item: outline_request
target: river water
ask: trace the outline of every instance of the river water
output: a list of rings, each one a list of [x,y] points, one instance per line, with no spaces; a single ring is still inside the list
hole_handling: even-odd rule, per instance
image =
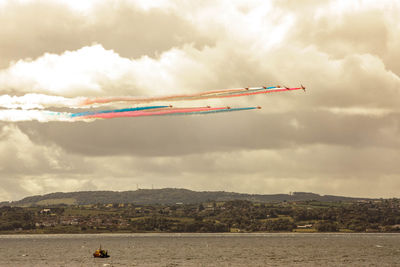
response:
[[[400,234],[328,234],[312,233],[302,234],[298,233],[248,234],[238,233],[236,234],[118,234],[58,235],[0,235],[0,266],[322,266],[400,266]],[[111,257],[106,259],[93,258],[92,254],[99,245],[108,250]]]

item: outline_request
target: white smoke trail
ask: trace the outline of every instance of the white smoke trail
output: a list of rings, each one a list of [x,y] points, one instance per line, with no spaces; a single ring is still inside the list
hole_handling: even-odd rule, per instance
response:
[[[0,121],[15,122],[27,121],[31,121],[35,120],[41,122],[59,121],[68,122],[77,121],[69,116],[72,113],[62,112],[54,112],[42,110],[29,110],[9,109],[6,110],[0,110]]]
[[[11,109],[15,109],[20,108],[25,110],[30,109],[44,109],[47,107],[52,107],[79,108],[79,106],[85,98],[80,97],[74,98],[69,98],[58,96],[54,96],[42,94],[25,94],[27,95],[20,96],[0,95],[0,107],[5,108]]]

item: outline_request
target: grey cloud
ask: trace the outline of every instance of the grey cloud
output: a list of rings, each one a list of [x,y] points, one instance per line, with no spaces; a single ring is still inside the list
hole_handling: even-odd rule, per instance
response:
[[[288,44],[268,55],[269,62],[276,62],[277,68],[269,70],[279,80],[283,81],[286,79],[287,83],[294,84],[303,83],[309,88],[307,97],[303,97],[301,101],[288,101],[293,107],[309,109],[321,107],[353,107],[397,109],[399,107],[400,93],[397,88],[400,86],[400,77],[387,70],[381,58],[368,54],[362,55],[354,54],[348,55],[342,59],[333,59],[327,54],[319,52],[311,47],[296,46]],[[289,97],[292,100],[297,98]]]
[[[160,182],[166,177],[180,177],[184,176],[213,177],[226,180],[230,177],[256,177],[261,180],[265,178],[286,179],[293,177],[293,173],[297,172],[295,179],[306,180],[311,178],[320,180],[329,179],[335,179],[341,181],[352,178],[361,181],[378,179],[381,177],[396,176],[400,169],[396,163],[400,159],[396,149],[386,148],[368,148],[362,149],[339,146],[313,145],[311,146],[300,146],[296,149],[245,151],[209,153],[201,155],[192,155],[185,157],[167,157],[160,160],[156,158],[144,159],[135,158],[127,171],[133,170],[138,171],[139,177],[141,173],[152,174],[159,177]],[[384,155],[378,158],[377,154]]]
[[[361,54],[366,53],[382,56],[386,51],[386,47],[388,40],[388,29],[384,18],[385,14],[381,11],[372,10],[359,13],[344,15],[334,20],[330,17],[323,17],[315,21],[309,21],[303,25],[303,27],[295,38],[316,45],[322,50],[327,52],[331,55],[341,58],[348,54],[357,53]],[[318,30],[315,28],[324,26]],[[310,28],[316,29],[310,31]]]
[[[0,10],[0,25],[0,68],[6,68],[11,61],[27,58],[35,58],[46,53],[55,53],[59,54],[67,50],[75,50],[93,43],[100,43],[107,49],[112,49],[124,57],[131,58],[136,58],[143,55],[154,56],[173,47],[182,45],[186,43],[192,43],[197,47],[201,47],[207,44],[211,44],[215,41],[197,31],[195,27],[175,14],[169,13],[159,9],[152,9],[148,11],[141,11],[124,1],[120,1],[113,4],[99,4],[89,15],[78,13],[64,5],[49,1],[39,2],[31,2],[23,4],[9,1]]]
[[[400,159],[396,150],[390,149],[375,148],[357,149],[339,146],[314,145],[295,149],[247,151],[238,151],[231,153],[213,153],[197,154],[184,157],[175,157],[171,156],[146,158],[140,157],[99,157],[90,159],[92,164],[103,167],[88,175],[70,174],[32,175],[25,177],[2,178],[8,186],[11,182],[15,186],[11,188],[15,195],[44,193],[59,190],[66,191],[56,186],[63,185],[82,190],[102,188],[106,187],[110,190],[124,190],[135,189],[137,183],[143,188],[150,188],[151,184],[158,188],[167,186],[182,187],[201,190],[229,190],[242,192],[263,193],[272,193],[306,189],[321,193],[336,194],[348,193],[353,195],[374,196],[378,197],[395,195],[397,183],[395,178],[399,170],[399,165],[395,163]],[[28,181],[33,185],[25,187],[16,186]],[[385,188],[382,183],[389,185],[391,189]]]
[[[20,175],[12,174],[14,175],[0,176],[0,181],[2,184],[2,188],[0,188],[0,201],[7,201],[18,200],[30,195],[44,194],[52,192],[61,192],[78,191],[95,190],[99,189],[97,185],[93,180],[94,176],[72,175],[73,174],[65,175],[61,174],[43,175],[44,174],[38,175]],[[106,182],[109,179],[105,179]]]
[[[138,155],[143,156],[180,155],[221,151],[230,151],[252,149],[277,149],[300,146],[306,144],[328,144],[355,147],[394,147],[399,148],[399,142],[397,138],[399,130],[399,114],[393,114],[380,117],[375,117],[360,115],[340,115],[321,110],[319,111],[302,111],[298,113],[274,114],[263,114],[249,112],[218,115],[211,118],[206,116],[141,118],[108,120],[91,123],[52,123],[42,124],[34,122],[26,123],[20,123],[19,127],[31,137],[35,142],[50,143],[55,143],[67,151],[84,155],[98,156],[109,155]]]
[[[7,201],[18,200],[30,194],[29,190],[24,189],[21,185],[21,181],[19,179],[15,179],[15,175],[14,177],[0,177],[0,180],[2,184],[2,186],[0,189],[0,201]]]
[[[94,167],[82,157],[67,154],[58,146],[54,144],[49,144],[43,145],[35,143],[29,138],[29,136],[19,130],[16,126],[11,124],[12,125],[4,125],[0,127],[0,176],[15,176],[17,177],[27,175],[56,174],[64,173],[65,174],[72,174],[77,171],[81,174],[86,174],[92,172]],[[28,132],[32,132],[29,128]]]
[[[291,32],[291,41],[302,44],[304,46],[316,46],[319,50],[329,54],[333,58],[343,58],[349,55],[360,54],[368,54],[375,55],[383,60],[387,69],[392,71],[400,77],[400,67],[398,63],[400,60],[400,55],[395,47],[399,46],[400,38],[397,32],[398,25],[393,24],[395,23],[385,10],[368,10],[356,12],[350,12],[346,14],[334,15],[327,14],[316,19],[314,15],[316,10],[315,6],[310,6],[296,14],[296,26]]]

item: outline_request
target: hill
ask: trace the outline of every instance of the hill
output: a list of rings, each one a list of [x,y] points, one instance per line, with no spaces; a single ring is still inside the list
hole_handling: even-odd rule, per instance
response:
[[[146,204],[173,204],[177,203],[192,204],[210,201],[249,200],[247,201],[266,203],[274,202],[315,200],[327,202],[342,201],[349,201],[368,200],[365,198],[357,198],[338,196],[326,195],[322,195],[312,193],[300,192],[295,192],[292,194],[273,194],[269,195],[253,194],[247,194],[219,191],[206,191],[200,192],[183,189],[164,188],[166,189],[141,189],[133,191],[90,191],[70,192],[64,193],[60,192],[43,195],[31,196],[18,201],[10,202],[2,202],[0,205],[22,206],[43,205],[55,205],[59,204],[74,205],[100,204],[119,203]]]

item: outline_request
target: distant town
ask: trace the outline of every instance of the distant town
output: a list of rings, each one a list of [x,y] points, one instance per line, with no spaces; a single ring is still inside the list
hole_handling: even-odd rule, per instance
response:
[[[340,201],[319,201],[315,200],[297,201],[284,201],[269,203],[252,202],[247,200],[207,201],[195,204],[189,204],[178,202],[171,204],[150,204],[144,205],[128,203],[118,203],[75,205],[58,204],[42,205],[32,205],[24,207],[6,205],[0,206],[0,234],[41,234],[64,233],[104,233],[187,232],[198,232],[202,233],[223,232],[249,233],[254,232],[400,232],[400,201],[396,199],[377,199],[375,200]]]

